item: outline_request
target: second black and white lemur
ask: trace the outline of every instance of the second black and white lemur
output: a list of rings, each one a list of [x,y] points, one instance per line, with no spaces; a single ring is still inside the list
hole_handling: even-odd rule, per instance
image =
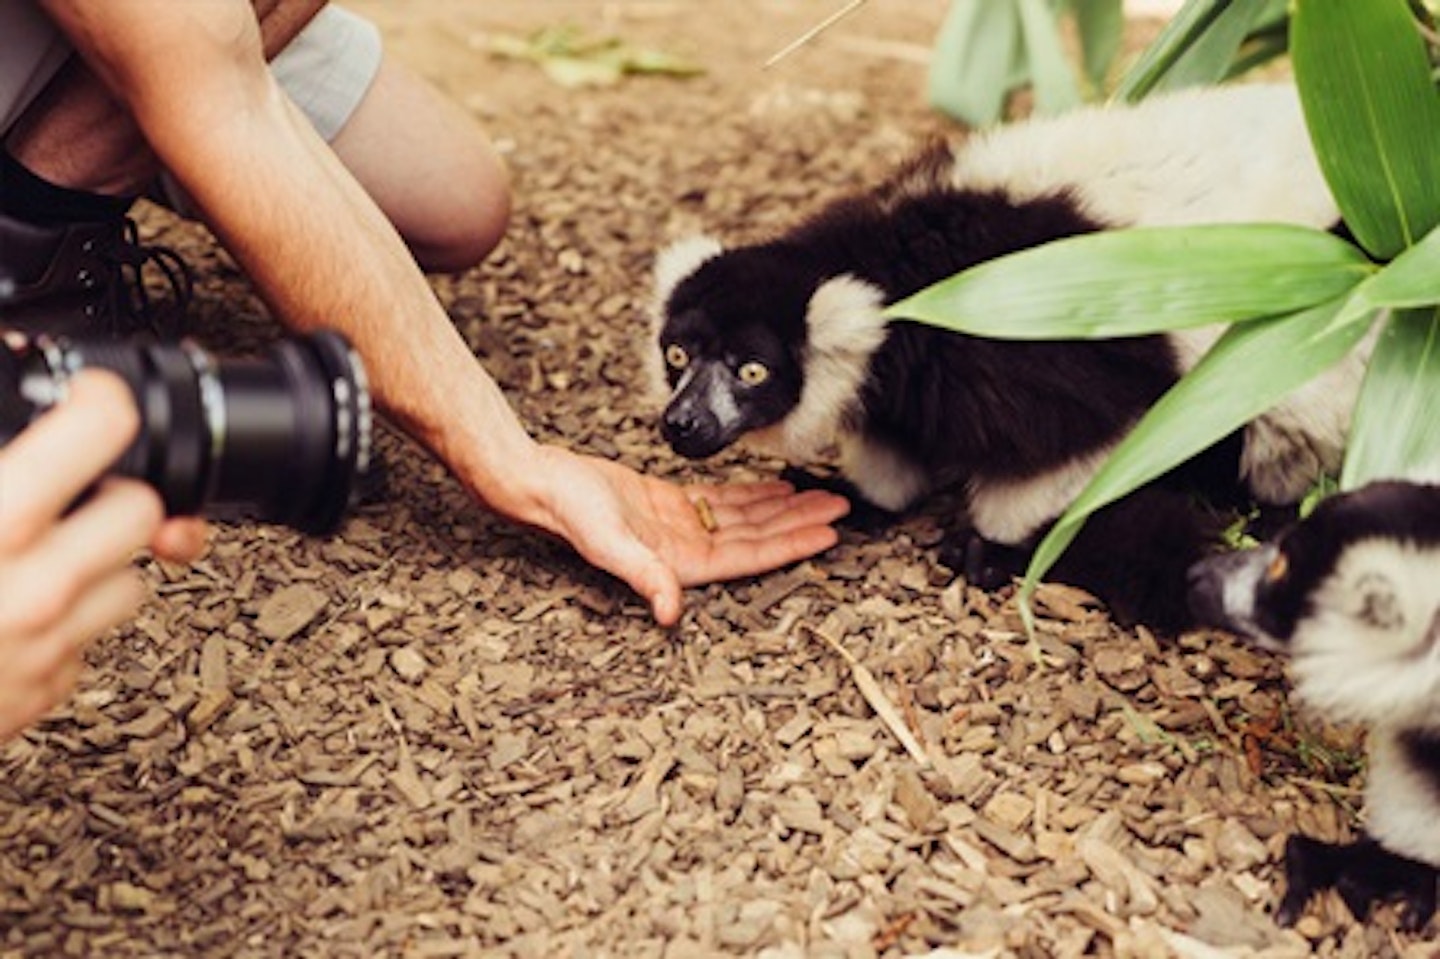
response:
[[[1355,916],[1363,920],[1376,902],[1397,897],[1405,907],[1400,924],[1411,931],[1422,929],[1435,912],[1440,871],[1440,486],[1384,481],[1323,501],[1311,515],[1262,548],[1208,558],[1192,570],[1191,597],[1199,617],[1287,656],[1294,688],[1301,702],[1333,721],[1366,725],[1368,750],[1364,836],[1351,844],[1334,845],[1297,835],[1287,841],[1285,864],[1287,890],[1275,913],[1280,924],[1292,925],[1316,891],[1335,887]]]
[[[924,153],[871,192],[839,200],[773,240],[728,249],[708,236],[679,241],[656,259],[653,376],[668,398],[661,429],[667,442],[684,457],[708,458],[746,434],[758,435],[791,464],[813,463],[835,444],[842,476],[861,500],[885,511],[902,511],[941,487],[964,489],[968,530],[945,551],[950,563],[987,586],[1007,580],[1132,425],[1223,332],[1216,328],[1112,340],[1049,342],[1004,341],[954,334],[915,322],[885,322],[882,307],[982,261],[1072,235],[1118,227],[1264,221],[1334,229],[1340,216],[1314,160],[1295,91],[1288,85],[1245,85],[1171,94],[1129,107],[1100,107],[1000,127]],[[1177,473],[1096,515],[1052,575],[1100,596],[1119,619],[1172,631],[1188,625],[1184,574],[1219,530],[1211,515],[1195,507],[1189,490],[1271,504],[1295,504],[1321,473],[1337,469],[1364,361],[1358,353]]]

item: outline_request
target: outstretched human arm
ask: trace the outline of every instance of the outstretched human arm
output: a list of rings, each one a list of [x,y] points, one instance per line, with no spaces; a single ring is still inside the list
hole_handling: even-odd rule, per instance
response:
[[[301,331],[330,326],[345,331],[367,362],[377,399],[386,413],[439,457],[482,503],[513,519],[548,531],[569,541],[586,559],[622,578],[649,601],[661,623],[679,618],[681,586],[759,572],[816,552],[835,542],[829,524],[847,508],[843,500],[769,485],[736,494],[756,501],[720,511],[721,529],[713,533],[698,524],[686,490],[614,464],[535,442],[457,333],[401,239],[374,203],[273,82],[264,64],[254,13],[245,0],[182,4],[159,0],[41,0],[90,65],[134,116],[149,145],[195,200],[213,230],[249,274],[276,314]]]

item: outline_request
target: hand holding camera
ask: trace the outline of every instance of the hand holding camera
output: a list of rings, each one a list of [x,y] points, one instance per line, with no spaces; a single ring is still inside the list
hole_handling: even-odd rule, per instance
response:
[[[64,401],[36,418],[35,422],[0,451],[0,664],[0,740],[24,727],[66,696],[80,671],[86,642],[132,615],[141,597],[141,584],[130,563],[134,552],[148,544],[163,559],[190,561],[204,548],[205,525],[196,519],[166,519],[157,492],[135,479],[100,478],[137,433],[139,418],[124,382],[104,371],[86,371],[76,376]],[[69,508],[87,487],[93,492],[78,508]]]

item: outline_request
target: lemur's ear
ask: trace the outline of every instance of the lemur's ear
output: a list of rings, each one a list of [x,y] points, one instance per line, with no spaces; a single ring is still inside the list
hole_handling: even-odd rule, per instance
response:
[[[1352,613],[1358,621],[1369,627],[1390,631],[1403,628],[1405,618],[1402,603],[1397,595],[1394,583],[1382,573],[1370,572],[1360,577],[1356,583],[1357,603]]]
[[[696,235],[673,243],[659,253],[655,261],[654,280],[655,313],[663,312],[664,305],[681,281],[694,272],[707,261],[723,252],[723,246],[718,240],[707,235]]]

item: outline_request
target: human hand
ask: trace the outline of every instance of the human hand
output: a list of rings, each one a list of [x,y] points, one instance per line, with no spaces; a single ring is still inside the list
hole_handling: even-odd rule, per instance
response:
[[[778,482],[683,486],[638,473],[621,464],[552,447],[539,448],[543,467],[534,475],[545,478],[540,514],[531,521],[568,541],[587,561],[618,576],[648,601],[658,622],[669,626],[680,619],[682,587],[758,574],[809,556],[834,545],[839,536],[830,525],[850,509],[846,499],[818,490],[796,493],[788,483]],[[695,502],[703,496],[714,518],[713,532],[703,523]]]
[[[162,557],[179,561],[193,558],[204,548],[205,524],[193,519],[165,520],[160,499],[151,488],[135,480],[108,478],[73,512],[65,511],[120,455],[137,432],[139,420],[128,390],[119,378],[107,372],[87,371],[73,379],[68,398],[21,432],[0,451],[0,740],[14,734],[65,698],[80,673],[84,644],[131,615],[141,599],[141,583],[129,563],[134,551],[148,544]]]

